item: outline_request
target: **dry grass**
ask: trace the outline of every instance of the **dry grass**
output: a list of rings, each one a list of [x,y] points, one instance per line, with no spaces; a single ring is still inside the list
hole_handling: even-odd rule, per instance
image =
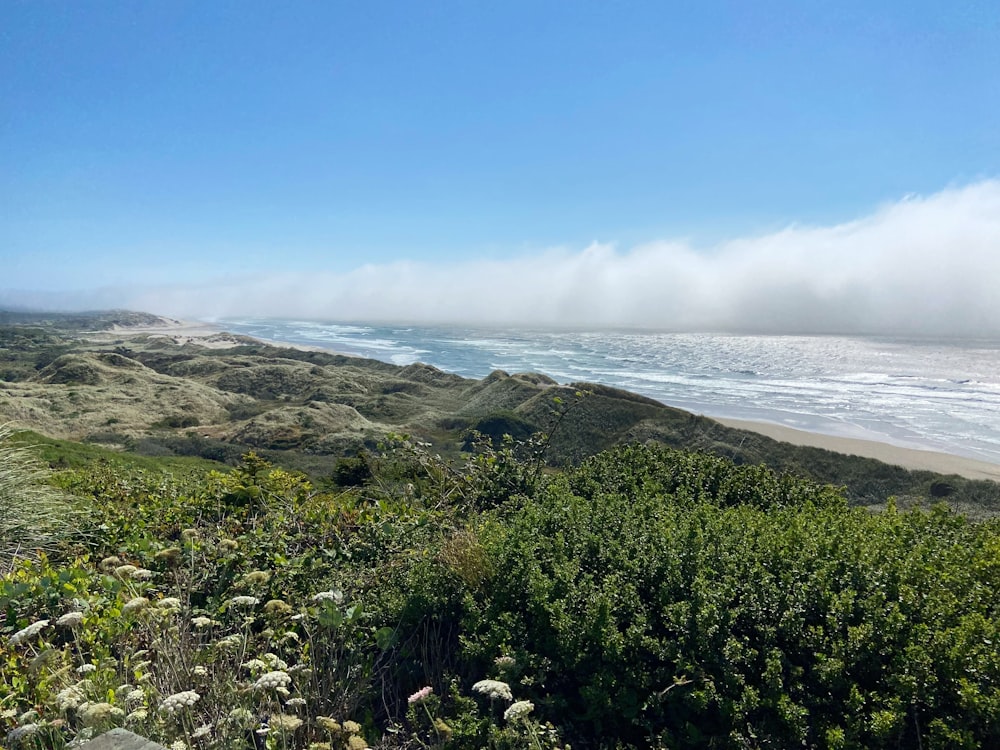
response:
[[[71,515],[71,507],[66,496],[48,483],[50,473],[30,448],[12,444],[13,432],[8,426],[0,426],[0,572],[8,572],[13,562],[20,557],[30,556],[52,544],[67,527]]]

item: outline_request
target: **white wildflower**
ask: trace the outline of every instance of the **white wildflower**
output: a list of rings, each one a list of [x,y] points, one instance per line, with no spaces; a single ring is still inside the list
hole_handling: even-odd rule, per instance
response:
[[[294,698],[289,698],[284,704],[289,707],[297,708],[306,706],[307,702],[305,699],[298,697]]]
[[[128,724],[135,724],[144,721],[148,716],[148,712],[145,708],[140,708],[128,714],[125,718],[125,722]]]
[[[196,628],[201,629],[220,624],[220,623],[207,616],[199,616],[192,618],[191,623]]]
[[[166,610],[179,610],[181,607],[181,602],[179,598],[175,597],[166,597],[160,600],[155,604],[158,608]]]
[[[220,650],[232,650],[240,648],[243,644],[243,635],[236,633],[222,638],[216,642],[215,647]]]
[[[248,669],[251,673],[262,672],[268,669],[268,664],[260,659],[255,658],[241,664],[242,667]]]
[[[192,672],[195,676],[204,677],[208,675],[208,671],[206,667],[201,665],[196,665],[198,666],[193,667]]]
[[[160,704],[160,710],[165,713],[172,714],[177,712],[183,708],[194,705],[201,697],[197,692],[188,690],[180,692],[166,697]]]
[[[115,576],[124,579],[131,578],[133,574],[139,569],[135,566],[130,564],[125,564],[116,567],[114,571]]]
[[[9,645],[13,647],[21,643],[26,642],[39,634],[51,622],[47,619],[39,620],[16,632],[9,639]]]
[[[524,718],[533,711],[534,707],[533,703],[529,701],[524,700],[513,703],[504,713],[504,720],[511,722]]]
[[[343,594],[340,590],[332,589],[331,590],[319,592],[311,597],[312,601],[316,602],[331,601],[338,603],[342,602],[343,598]]]
[[[58,618],[55,625],[62,627],[75,627],[81,624],[84,617],[82,612],[75,611],[73,612],[69,612]]]
[[[240,596],[233,597],[225,602],[224,607],[236,606],[245,606],[249,607],[258,605],[260,601],[257,597],[242,595]]]
[[[212,724],[206,724],[198,727],[192,732],[192,739],[199,739],[203,737],[208,736],[211,732],[212,728]]]
[[[56,696],[56,703],[60,711],[64,712],[68,710],[75,709],[85,701],[85,694],[76,686],[69,686],[60,691]]]
[[[184,740],[177,739],[170,746],[170,750],[188,750],[188,746]]]
[[[149,600],[145,597],[141,596],[135,596],[123,605],[122,610],[123,613],[141,610],[145,608],[149,604]]]
[[[474,691],[487,696],[491,699],[496,699],[501,698],[508,701],[514,700],[513,698],[510,686],[505,682],[490,679],[486,679],[475,683],[472,688]]]
[[[253,690],[262,690],[283,688],[291,683],[291,677],[285,671],[275,670],[261,675],[256,681],[253,686]]]
[[[91,663],[87,663],[79,666],[76,670],[78,674],[84,675],[93,672],[97,670],[97,666]]]
[[[272,653],[265,653],[262,658],[271,669],[286,671],[288,667],[287,663],[282,660],[276,655]]]
[[[151,579],[155,575],[154,571],[144,568],[137,568],[131,575],[132,579],[139,580],[146,580]]]

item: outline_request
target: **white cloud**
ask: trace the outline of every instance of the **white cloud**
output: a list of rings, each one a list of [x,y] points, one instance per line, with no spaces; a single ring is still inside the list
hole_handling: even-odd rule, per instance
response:
[[[590,327],[640,327],[673,330],[718,330],[768,332],[879,332],[984,335],[1000,333],[1000,181],[989,180],[923,197],[908,197],[853,222],[827,227],[791,227],[775,233],[735,239],[702,249],[681,241],[659,241],[625,249],[597,242],[579,251],[553,250],[536,256],[497,261],[474,260],[450,265],[410,262],[363,266],[349,273],[272,274],[268,276],[144,290],[117,298],[116,304],[178,316],[199,317],[249,316],[371,321],[395,321]]]

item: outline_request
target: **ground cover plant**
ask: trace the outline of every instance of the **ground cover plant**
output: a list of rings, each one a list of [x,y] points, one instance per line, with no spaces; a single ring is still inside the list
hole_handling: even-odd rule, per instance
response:
[[[849,506],[839,490],[756,466],[738,466],[722,458],[652,446],[619,447],[557,474],[542,468],[541,442],[480,441],[464,463],[445,463],[420,443],[397,439],[351,468],[352,487],[320,490],[304,477],[247,454],[237,468],[186,473],[100,461],[63,470],[55,482],[87,511],[58,543],[8,562],[0,587],[0,714],[8,747],[66,748],[117,725],[176,748],[643,747],[684,748],[807,747],[984,747],[1000,745],[1000,598],[1000,528],[996,521],[975,522],[941,507],[874,513]]]

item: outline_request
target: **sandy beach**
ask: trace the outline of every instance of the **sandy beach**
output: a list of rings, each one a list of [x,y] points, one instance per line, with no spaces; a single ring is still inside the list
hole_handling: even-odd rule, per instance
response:
[[[930,471],[943,474],[954,474],[972,479],[986,479],[1000,482],[1000,465],[944,453],[905,448],[881,442],[827,435],[799,430],[776,424],[724,418],[712,418],[726,426],[752,431],[777,440],[801,446],[816,447],[840,453],[870,458],[909,469]]]

